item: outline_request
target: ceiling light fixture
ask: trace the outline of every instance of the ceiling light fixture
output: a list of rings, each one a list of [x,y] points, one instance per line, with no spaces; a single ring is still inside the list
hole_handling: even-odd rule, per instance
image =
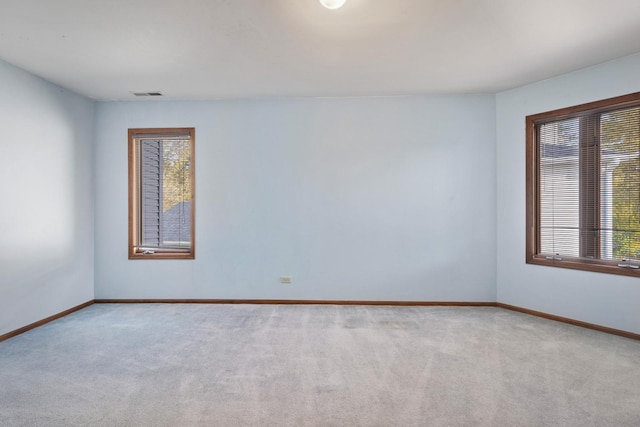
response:
[[[319,0],[321,4],[325,7],[329,9],[335,9],[339,8],[345,4],[346,0]]]

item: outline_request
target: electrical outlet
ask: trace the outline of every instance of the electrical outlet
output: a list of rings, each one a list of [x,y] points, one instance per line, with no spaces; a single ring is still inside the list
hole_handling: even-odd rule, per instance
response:
[[[282,276],[280,279],[280,283],[285,284],[291,284],[292,282],[292,277],[290,276]]]

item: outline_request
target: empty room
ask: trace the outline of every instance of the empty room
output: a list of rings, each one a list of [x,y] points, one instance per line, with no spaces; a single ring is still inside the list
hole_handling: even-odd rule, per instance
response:
[[[640,426],[640,1],[625,0],[0,0],[0,199],[0,426]]]

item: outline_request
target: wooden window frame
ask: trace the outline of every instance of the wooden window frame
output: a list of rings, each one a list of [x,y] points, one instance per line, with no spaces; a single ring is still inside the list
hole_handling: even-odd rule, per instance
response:
[[[128,253],[129,259],[195,259],[195,128],[133,128],[128,130],[128,191],[129,195],[128,206],[129,211],[128,222],[129,226]],[[191,189],[190,212],[190,247],[184,249],[154,248],[152,253],[140,249],[141,244],[140,229],[141,224],[140,195],[140,170],[136,145],[138,137],[145,134],[150,135],[170,136],[178,134],[188,134],[190,142],[190,160],[189,177]]]
[[[526,133],[526,263],[530,264],[582,270],[628,276],[640,277],[640,270],[620,267],[618,259],[611,261],[599,259],[577,258],[548,259],[537,249],[541,247],[539,235],[540,211],[539,205],[540,201],[539,189],[540,167],[538,144],[538,136],[536,132],[536,125],[576,117],[594,116],[608,111],[640,106],[640,92],[630,94],[528,116],[525,121]],[[594,243],[599,245],[599,241]],[[581,212],[581,221],[583,221]]]

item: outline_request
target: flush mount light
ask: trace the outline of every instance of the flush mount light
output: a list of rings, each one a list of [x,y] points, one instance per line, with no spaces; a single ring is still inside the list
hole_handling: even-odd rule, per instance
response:
[[[339,8],[345,4],[346,0],[319,0],[321,4],[325,7],[329,9],[335,9]]]

